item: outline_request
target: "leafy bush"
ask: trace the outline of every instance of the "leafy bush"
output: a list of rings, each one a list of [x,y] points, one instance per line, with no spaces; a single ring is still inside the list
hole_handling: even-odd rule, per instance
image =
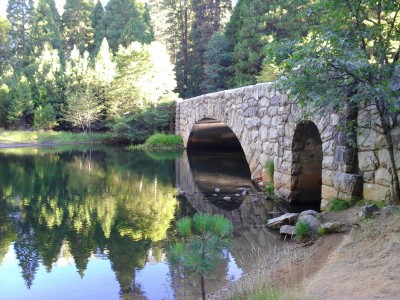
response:
[[[320,236],[322,236],[326,234],[326,232],[324,228],[320,226],[320,227],[317,228],[317,234]]]
[[[174,108],[173,104],[167,103],[168,104],[151,107],[141,110],[135,112],[116,120],[116,122],[112,127],[112,131],[116,138],[136,144],[144,143],[151,135],[157,132],[167,132],[171,130],[171,121],[174,116]]]
[[[144,145],[144,148],[183,148],[183,142],[181,137],[177,135],[173,134],[167,134],[159,133],[151,136],[147,139]]]

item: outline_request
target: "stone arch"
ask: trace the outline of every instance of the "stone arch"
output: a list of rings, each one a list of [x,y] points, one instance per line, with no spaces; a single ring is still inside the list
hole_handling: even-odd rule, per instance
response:
[[[190,150],[198,149],[217,150],[243,151],[241,144],[238,138],[231,128],[222,122],[212,118],[203,118],[194,124],[190,132],[187,144],[187,149]]]
[[[293,160],[293,169],[295,170],[292,174],[293,189],[292,192],[293,197],[292,204],[316,203],[321,201],[322,175],[322,162],[323,158],[322,141],[320,133],[317,126],[311,121],[302,121],[296,125],[293,136],[292,144]]]

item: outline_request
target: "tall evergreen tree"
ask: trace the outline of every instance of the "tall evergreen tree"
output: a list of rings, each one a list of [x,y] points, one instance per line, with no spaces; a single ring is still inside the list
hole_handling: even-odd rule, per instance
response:
[[[8,33],[10,29],[10,24],[8,20],[7,19],[0,16],[0,72],[2,71],[5,64],[8,60],[10,54],[9,47],[9,42]]]
[[[60,16],[56,7],[54,0],[38,0],[37,7],[34,14],[33,19],[32,27],[30,31],[30,46],[34,49],[30,49],[36,56],[41,54],[46,44],[50,44],[52,48],[57,50],[61,49],[62,45],[61,37],[60,32],[61,21]]]
[[[188,62],[189,68],[187,89],[185,92],[185,96],[194,96],[205,92],[200,85],[205,80],[203,55],[206,49],[206,46],[214,34],[220,30],[224,17],[230,13],[232,5],[230,0],[191,0],[191,8],[193,11],[193,22],[189,37],[190,39],[189,57]]]
[[[10,32],[9,30],[11,52],[13,53],[12,59],[14,67],[18,70],[24,67],[29,64],[29,60],[27,48],[28,35],[32,22],[33,13],[34,7],[33,0],[9,0],[7,8],[7,17],[10,23]]]
[[[145,3],[139,3],[134,0],[110,0],[106,6],[104,15],[96,28],[96,48],[100,48],[103,38],[107,38],[110,47],[114,53],[117,52],[119,45],[126,47],[132,42],[137,41],[141,43],[147,43],[151,42],[153,37],[147,9]]]
[[[212,92],[226,89],[227,87],[226,79],[229,75],[229,67],[232,63],[232,58],[230,50],[229,43],[226,38],[222,33],[216,33],[206,46],[206,48],[203,56],[204,66],[204,78],[201,84],[201,88],[206,92]]]
[[[62,32],[63,38],[66,44],[66,52],[70,53],[75,45],[82,54],[86,50],[91,51],[94,44],[94,30],[92,24],[92,17],[93,5],[86,0],[67,0],[64,7],[64,11],[62,17]]]

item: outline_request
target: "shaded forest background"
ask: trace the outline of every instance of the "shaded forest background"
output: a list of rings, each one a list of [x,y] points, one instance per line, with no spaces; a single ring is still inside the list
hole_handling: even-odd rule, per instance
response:
[[[88,132],[95,130],[111,130],[118,138],[139,142],[155,131],[168,131],[173,121],[173,101],[177,96],[186,98],[210,92],[256,83],[261,74],[264,55],[262,49],[267,42],[277,38],[289,38],[305,33],[296,24],[294,16],[303,10],[308,1],[271,1],[251,0],[234,3],[229,0],[127,0],[110,0],[104,8],[99,0],[67,0],[61,16],[53,0],[8,0],[7,18],[0,18],[0,126],[5,128],[32,129],[81,130]]]
[[[383,99],[383,104],[388,103],[391,110],[397,109],[397,80],[400,36],[399,3],[395,1],[350,0],[320,1],[298,0],[110,0],[104,8],[99,0],[66,0],[62,14],[56,9],[55,0],[8,0],[7,18],[0,17],[0,126],[9,129],[42,129],[96,131],[111,131],[120,139],[132,142],[141,142],[154,132],[167,131],[173,127],[174,101],[177,97],[187,98],[206,93],[283,78],[283,89],[290,89],[317,107],[324,107],[327,101],[361,103],[366,99]],[[319,85],[312,84],[317,77],[321,79]]]

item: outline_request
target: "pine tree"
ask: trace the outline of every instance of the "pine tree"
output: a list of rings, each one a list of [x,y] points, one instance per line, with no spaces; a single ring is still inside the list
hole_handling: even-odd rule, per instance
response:
[[[27,48],[28,36],[29,30],[32,23],[33,11],[34,9],[33,0],[9,0],[7,8],[7,17],[10,23],[10,29],[9,33],[10,39],[11,51],[13,55],[12,60],[14,66],[18,71],[29,64],[29,60]]]
[[[62,44],[59,28],[60,30],[61,22],[60,16],[57,10],[54,0],[39,0],[33,17],[33,21],[29,36],[31,49],[30,50],[36,56],[41,54],[46,44],[50,44],[53,49],[61,50]]]
[[[226,79],[229,75],[229,67],[232,63],[232,58],[230,50],[229,43],[224,35],[220,33],[216,33],[213,37],[209,42],[206,47],[203,57],[204,65],[204,78],[201,84],[202,89],[207,93],[226,89],[227,87]]]
[[[66,45],[66,54],[70,53],[75,46],[78,48],[82,54],[85,50],[91,51],[94,44],[94,30],[92,24],[92,14],[93,6],[89,4],[87,0],[67,0],[64,7],[64,11],[62,17],[62,36],[65,41]]]
[[[0,16],[0,72],[3,70],[4,66],[8,60],[10,55],[9,42],[8,33],[10,29],[10,24],[7,19]]]
[[[110,0],[105,8],[105,12],[98,25],[96,28],[96,48],[100,48],[103,38],[107,38],[110,47],[114,53],[118,51],[119,44],[125,47],[132,42],[137,41],[141,43],[147,43],[151,42],[153,38],[150,22],[146,16],[148,13],[145,3],[138,3],[134,0]]]

